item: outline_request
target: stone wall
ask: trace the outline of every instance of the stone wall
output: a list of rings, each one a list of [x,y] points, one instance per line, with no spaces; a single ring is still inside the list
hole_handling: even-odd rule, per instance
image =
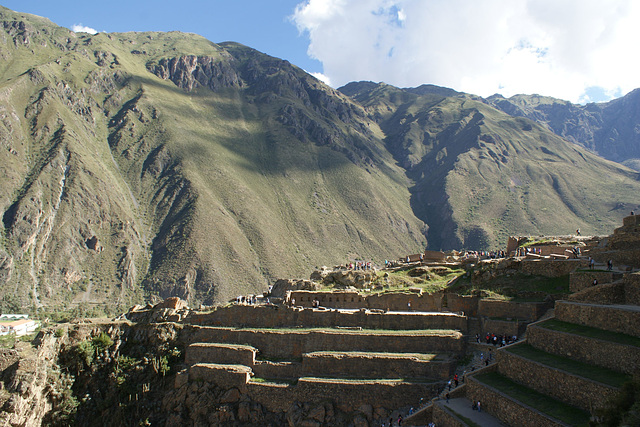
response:
[[[256,377],[270,379],[297,379],[303,375],[302,366],[302,362],[292,361],[282,361],[278,362],[266,361],[257,361],[253,367],[253,372]]]
[[[534,275],[538,275],[546,277],[559,277],[567,275],[579,268],[584,268],[588,267],[588,260],[579,259],[565,260],[533,259],[525,259],[520,263],[520,268],[523,273]]]
[[[330,375],[339,377],[378,378],[426,378],[444,380],[451,376],[454,366],[451,360],[447,360],[425,360],[417,356],[395,354],[374,353],[370,354],[347,352],[342,353],[336,352],[314,352],[303,355],[303,371],[305,376],[325,376]],[[393,351],[392,347],[386,350]]]
[[[618,390],[613,387],[570,374],[564,371],[552,368],[512,353],[508,349],[514,347],[510,346],[497,352],[498,372],[516,382],[523,384],[543,394],[548,395],[566,403],[580,408],[591,413],[595,408],[606,406],[607,400],[615,395]],[[524,344],[514,344],[518,346]]]
[[[434,403],[432,409],[431,420],[436,426],[441,427],[467,427],[467,424],[461,420],[453,413],[447,410],[446,406],[440,403]]]
[[[188,346],[185,353],[185,364],[204,363],[235,364],[244,365],[249,367],[253,367],[257,350],[253,347],[241,345],[210,343],[195,343]]]
[[[632,374],[640,368],[640,348],[596,339],[563,332],[559,332],[544,328],[536,324],[528,326],[527,333],[527,342],[534,347],[549,353],[556,354],[586,363],[592,364],[628,374]]]
[[[198,363],[190,366],[188,376],[190,381],[201,381],[214,383],[224,388],[241,387],[247,384],[251,376],[251,369],[247,367],[239,365],[226,365],[202,363]]]
[[[486,386],[472,376],[467,380],[467,397],[473,401],[480,401],[482,409],[509,425],[521,427],[564,427],[565,424],[551,420],[536,410],[525,405],[517,403],[501,392],[493,388]]]
[[[590,287],[575,293],[568,296],[567,299],[571,301],[577,301],[596,304],[625,304],[625,285],[620,281],[618,282],[600,285]]]
[[[487,333],[499,335],[515,336],[520,337],[526,329],[528,322],[524,321],[514,321],[498,320],[487,318],[480,318],[481,328],[481,343],[483,338]]]
[[[367,294],[361,294],[357,292],[349,291],[292,291],[289,297],[289,301],[295,300],[295,306],[306,307],[312,307],[312,303],[316,298],[322,307],[346,309],[358,309],[363,308],[393,311],[408,311],[409,307],[408,303],[411,302],[411,309],[414,311],[440,311],[440,306],[441,294],[429,294],[413,292],[402,292]]]
[[[596,280],[598,284],[604,284],[614,282],[614,277],[618,274],[611,272],[583,271],[577,271],[570,273],[570,284],[569,282],[570,291],[574,293],[593,286],[593,281]]]
[[[640,273],[635,273],[627,275],[623,280],[625,295],[625,304],[640,305]]]
[[[443,297],[442,304],[443,306],[446,302],[446,307],[442,307],[442,309],[452,312],[461,312],[468,316],[478,316],[478,305],[481,297],[475,296],[470,296],[460,295],[452,293],[445,293],[445,300]]]
[[[570,323],[588,326],[600,329],[627,334],[640,337],[640,310],[637,308],[629,308],[622,306],[611,306],[564,301],[557,301],[555,308],[555,317],[559,320]]]
[[[270,358],[281,358],[286,359],[301,358],[302,354],[317,351],[353,351],[376,352],[382,349],[391,349],[395,352],[404,353],[428,353],[443,352],[462,353],[465,348],[465,342],[461,333],[457,332],[443,332],[438,335],[426,334],[418,331],[411,333],[406,331],[396,334],[391,332],[383,333],[320,331],[270,330],[205,327],[185,325],[185,335],[191,343],[205,342],[249,345],[258,348],[261,355]]]
[[[233,327],[275,328],[304,326],[329,328],[338,327],[359,327],[367,329],[409,330],[416,329],[447,329],[466,330],[466,317],[449,313],[421,312],[389,313],[365,310],[351,311],[301,309],[272,306],[255,306],[233,305],[202,314],[193,313],[184,321],[192,324]]]
[[[338,409],[348,412],[365,405],[371,405],[374,409],[383,406],[387,408],[397,408],[409,405],[417,407],[421,397],[428,399],[432,397],[437,393],[440,383],[413,383],[393,381],[365,381],[335,380],[315,378],[301,378],[296,385],[285,385],[281,384],[248,382],[247,386],[248,394],[252,399],[261,403],[267,410],[275,412],[286,411],[293,402],[316,402],[325,399],[335,400]]]
[[[544,303],[522,303],[507,301],[483,299],[478,302],[478,315],[483,316],[508,319],[516,319],[528,321],[535,321],[548,309],[548,305]]]

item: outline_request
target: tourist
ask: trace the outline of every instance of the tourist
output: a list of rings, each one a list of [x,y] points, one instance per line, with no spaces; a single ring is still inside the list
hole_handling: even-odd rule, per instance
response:
[[[447,405],[449,402],[450,397],[450,393],[447,392],[445,396],[446,400]]]
[[[597,279],[594,279],[592,285],[593,286],[597,286],[598,284],[598,283]]]
[[[613,263],[611,259],[610,258],[607,262],[607,269],[608,271],[612,271],[613,267]]]
[[[581,235],[579,227],[576,231],[576,235],[578,236],[582,236]]]
[[[481,404],[479,400],[477,403],[477,408],[478,412],[481,412]]]

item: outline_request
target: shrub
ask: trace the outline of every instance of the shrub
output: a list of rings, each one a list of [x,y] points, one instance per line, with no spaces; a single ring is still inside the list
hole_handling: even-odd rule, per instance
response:
[[[112,345],[113,345],[113,341],[107,333],[103,332],[101,332],[98,336],[94,337],[91,342],[96,352],[99,352],[104,350]]]

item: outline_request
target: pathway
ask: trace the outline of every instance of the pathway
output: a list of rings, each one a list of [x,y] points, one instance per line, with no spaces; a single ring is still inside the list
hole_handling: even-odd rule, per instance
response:
[[[504,427],[505,425],[496,418],[485,412],[479,412],[475,410],[472,410],[472,403],[469,399],[462,397],[464,398],[458,398],[450,399],[448,404],[445,400],[434,402],[444,408],[449,408],[457,414],[469,419],[481,427]]]

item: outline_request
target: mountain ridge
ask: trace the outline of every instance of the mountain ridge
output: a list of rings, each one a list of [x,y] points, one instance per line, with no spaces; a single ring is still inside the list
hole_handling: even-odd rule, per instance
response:
[[[261,292],[278,277],[304,276],[316,264],[336,265],[353,258],[379,261],[431,248],[496,248],[510,233],[571,231],[580,226],[586,232],[607,232],[630,207],[640,187],[637,175],[624,167],[607,162],[551,133],[546,125],[507,114],[479,97],[429,85],[405,89],[374,83],[354,83],[335,91],[294,65],[233,42],[215,44],[197,35],[180,33],[74,33],[47,20],[1,8],[0,83],[0,167],[7,178],[0,191],[2,238],[0,242],[0,308],[6,311],[73,309],[78,313],[118,312],[141,300],[178,296],[195,304],[223,303],[239,294]],[[536,209],[550,209],[563,220],[554,223]],[[575,190],[571,177],[586,184]]]

